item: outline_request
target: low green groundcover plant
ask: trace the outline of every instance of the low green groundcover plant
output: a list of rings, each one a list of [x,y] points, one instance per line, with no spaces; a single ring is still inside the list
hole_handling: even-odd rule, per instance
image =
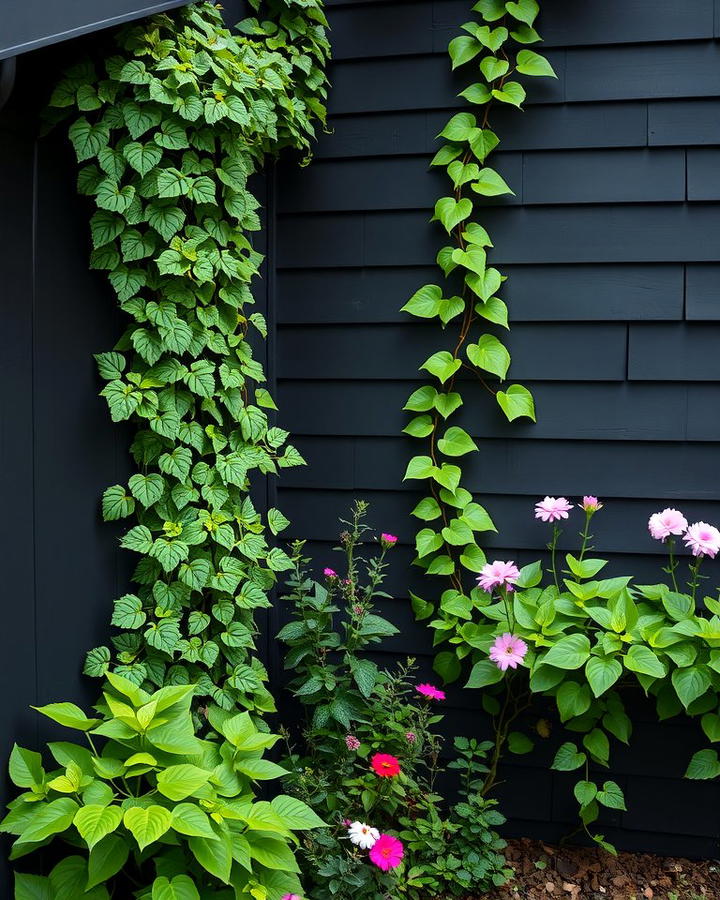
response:
[[[262,756],[279,736],[259,731],[248,712],[232,713],[213,707],[208,711],[210,731],[203,740],[196,736],[190,707],[194,688],[185,685],[164,687],[151,694],[122,677],[110,673],[96,717],[89,717],[73,703],[54,703],[38,709],[45,716],[84,735],[87,745],[61,741],[48,744],[56,767],[46,772],[40,754],[14,746],[10,761],[10,777],[23,792],[12,803],[0,829],[15,836],[11,857],[14,861],[58,839],[67,848],[48,876],[16,873],[16,900],[108,900],[109,896],[145,900],[197,900],[201,898],[277,897],[300,890],[297,864],[288,842],[295,841],[293,831],[324,826],[318,816],[298,798],[280,794],[269,801],[255,799],[255,781],[277,778],[284,770]]]
[[[611,738],[628,744],[633,727],[622,698],[626,688],[639,686],[654,701],[660,721],[683,713],[698,719],[709,742],[720,741],[720,600],[702,594],[702,562],[720,552],[720,530],[704,522],[689,524],[681,512],[668,508],[649,517],[650,536],[668,546],[667,581],[651,585],[635,584],[631,576],[599,578],[608,561],[591,556],[590,522],[603,506],[596,497],[586,496],[578,506],[584,517],[579,550],[558,560],[559,523],[578,513],[566,498],[546,497],[535,505],[535,517],[553,526],[549,544],[550,568],[544,573],[540,561],[520,569],[511,561],[495,561],[482,567],[477,588],[454,604],[456,636],[449,639],[473,646],[475,662],[466,686],[484,689],[483,706],[492,717],[497,738],[484,791],[492,787],[502,751],[530,752],[533,740],[512,728],[537,693],[554,699],[564,728],[583,736],[580,743],[569,740],[558,749],[552,767],[560,771],[579,771],[581,777],[573,789],[585,830],[597,819],[601,807],[624,811],[626,803],[620,786],[614,780],[592,777],[590,767],[609,766]],[[708,747],[694,754],[685,773],[689,778],[706,779],[720,776],[718,752]],[[674,544],[680,536],[690,553],[685,584]],[[600,833],[593,838],[609,851],[613,849]]]
[[[313,900],[360,898],[368,900],[462,896],[503,883],[509,874],[501,851],[504,845],[493,829],[505,820],[481,792],[488,770],[484,760],[493,743],[457,738],[452,762],[443,762],[443,739],[433,731],[443,718],[435,711],[446,695],[433,685],[418,683],[413,660],[389,670],[379,667],[371,655],[384,640],[396,634],[398,629],[375,611],[375,600],[388,597],[381,589],[387,566],[386,557],[398,539],[383,533],[374,545],[377,552],[365,558],[362,545],[369,533],[364,523],[366,504],[357,503],[340,541],[345,563],[341,573],[326,567],[322,585],[306,575],[301,542],[294,546],[295,571],[288,585],[291,620],[278,635],[288,648],[284,664],[294,674],[289,688],[306,713],[299,751],[289,746],[285,786],[332,826],[330,830],[310,832],[304,837],[303,868]],[[459,800],[449,805],[437,785],[447,768],[459,777]]]

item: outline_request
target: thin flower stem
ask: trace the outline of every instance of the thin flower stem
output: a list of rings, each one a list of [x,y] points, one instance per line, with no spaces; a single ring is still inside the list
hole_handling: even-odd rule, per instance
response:
[[[674,558],[674,548],[675,540],[673,536],[669,537],[667,542],[669,558],[668,574],[670,575],[675,592],[679,592],[675,571],[678,565],[678,561]]]
[[[585,523],[583,531],[581,532],[582,542],[579,556],[579,560],[582,561],[588,548],[588,542],[592,537],[589,533],[589,529],[590,523],[594,510],[585,510]]]
[[[553,524],[553,536],[548,548],[551,554],[551,570],[553,577],[554,583],[558,591],[560,590],[556,562],[556,556],[557,544],[562,530],[555,524]]]
[[[688,565],[692,576],[688,586],[690,590],[692,600],[694,606],[696,599],[697,589],[700,584],[701,577],[699,574],[700,567],[704,558],[702,554],[697,557],[697,561],[693,564]]]

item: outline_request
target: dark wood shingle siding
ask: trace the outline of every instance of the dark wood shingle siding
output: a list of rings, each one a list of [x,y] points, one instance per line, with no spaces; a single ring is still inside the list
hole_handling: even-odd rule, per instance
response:
[[[539,26],[559,78],[531,82],[526,111],[499,109],[492,122],[502,142],[492,161],[516,193],[479,211],[496,245],[490,257],[509,277],[502,291],[511,311],[512,377],[533,388],[539,423],[506,423],[473,382],[463,382],[464,406],[456,420],[480,441],[480,453],[462,461],[467,481],[499,525],[484,541],[493,557],[528,561],[541,553],[548,533],[533,520],[533,501],[544,494],[598,493],[607,503],[595,527],[597,554],[610,554],[614,572],[634,572],[642,582],[658,578],[662,549],[646,534],[647,515],[666,504],[681,507],[691,520],[720,518],[720,477],[716,474],[720,435],[720,205],[720,44],[716,43],[720,2],[655,0],[545,0]],[[433,588],[411,562],[412,508],[421,495],[414,484],[400,481],[407,460],[420,445],[400,433],[408,418],[400,408],[422,379],[416,368],[431,352],[449,345],[449,336],[398,311],[415,289],[442,277],[432,263],[445,235],[428,223],[434,201],[448,190],[442,176],[427,169],[437,133],[464,102],[456,94],[471,81],[470,69],[451,74],[445,46],[471,14],[467,0],[328,3],[336,60],[332,68],[331,133],[320,137],[314,163],[304,171],[283,165],[278,172],[274,302],[277,330],[276,370],[282,423],[292,431],[311,466],[282,474],[278,502],[321,565],[328,563],[339,518],[356,496],[371,500],[376,527],[400,533],[388,611],[402,628],[381,659],[411,653],[430,666],[430,633],[413,619],[406,597],[408,588],[428,597]],[[635,700],[639,722],[630,750],[615,748],[613,775],[627,792],[629,812],[609,814],[603,828],[624,847],[692,854],[714,853],[720,824],[717,787],[684,782],[680,777],[700,728],[680,720],[657,725],[652,709]],[[512,766],[502,800],[513,832],[558,837],[573,820],[572,777],[547,771],[560,734]],[[484,733],[478,694],[452,687],[448,700],[449,728]],[[572,549],[575,529],[569,528],[562,545]]]

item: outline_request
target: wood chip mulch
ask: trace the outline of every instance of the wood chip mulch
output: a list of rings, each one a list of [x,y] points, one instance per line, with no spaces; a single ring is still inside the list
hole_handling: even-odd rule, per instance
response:
[[[510,840],[506,852],[509,865],[515,870],[516,877],[506,885],[485,896],[485,900],[608,900],[720,900],[720,860],[691,860],[682,858],[661,857],[650,854],[621,852],[615,857],[598,849],[579,847],[554,847],[535,840]]]

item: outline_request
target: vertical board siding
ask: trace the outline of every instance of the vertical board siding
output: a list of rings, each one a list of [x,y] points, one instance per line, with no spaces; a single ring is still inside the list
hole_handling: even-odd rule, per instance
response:
[[[480,441],[481,452],[464,463],[468,483],[488,507],[499,528],[484,541],[496,556],[527,562],[541,553],[547,534],[532,518],[533,501],[544,494],[598,493],[608,502],[595,527],[597,552],[610,555],[612,574],[634,572],[642,582],[657,578],[663,557],[644,529],[649,514],[663,505],[679,506],[692,520],[720,518],[720,483],[716,463],[720,438],[720,124],[720,52],[717,8],[711,0],[610,0],[604,3],[545,0],[539,28],[559,78],[531,82],[526,112],[500,109],[492,122],[502,142],[492,161],[516,193],[479,211],[496,245],[490,256],[509,277],[502,291],[511,311],[512,378],[526,382],[537,398],[538,423],[506,423],[472,382],[462,383],[466,403],[456,420]],[[470,0],[328,1],[335,53],[329,134],[321,135],[313,165],[300,171],[285,163],[278,167],[275,269],[276,367],[282,424],[293,431],[310,467],[282,474],[278,502],[293,521],[292,536],[305,537],[320,567],[329,563],[338,520],[356,496],[371,500],[375,527],[400,533],[387,610],[402,629],[378,659],[413,654],[429,672],[431,635],[411,617],[407,589],[431,596],[433,589],[411,563],[412,508],[421,494],[400,478],[416,444],[402,435],[404,401],[422,379],[416,368],[430,352],[445,346],[441,332],[398,311],[416,289],[441,277],[433,263],[444,234],[427,220],[445,182],[427,167],[445,121],[463,104],[456,94],[470,81],[470,69],[451,74],[445,48],[469,16]],[[630,748],[615,748],[613,775],[627,792],[628,813],[608,813],[602,827],[610,838],[628,849],[712,855],[717,851],[719,786],[684,782],[681,777],[691,750],[704,742],[698,724],[679,720],[658,725],[651,707],[638,699],[638,725]],[[571,829],[575,813],[569,776],[547,770],[560,732],[534,754],[510,765],[501,799],[513,833],[556,839]],[[488,727],[475,694],[453,686],[448,695],[448,727],[483,735]],[[563,547],[574,546],[571,528]]]

